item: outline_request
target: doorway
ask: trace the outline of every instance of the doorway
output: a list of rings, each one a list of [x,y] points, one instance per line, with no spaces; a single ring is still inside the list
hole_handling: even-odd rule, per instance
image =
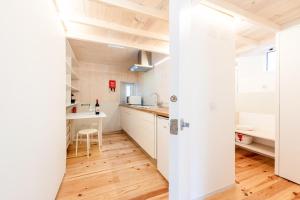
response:
[[[241,160],[248,160],[248,163],[238,162],[238,166],[247,164],[243,170],[263,163],[263,166],[256,166],[262,171],[252,174],[251,178],[262,181],[268,179],[286,187],[293,187],[299,190],[298,185],[290,185],[289,182],[279,177],[274,175],[274,162],[271,157],[275,156],[274,150],[277,108],[273,109],[271,113],[272,106],[277,107],[275,87],[277,83],[273,85],[273,90],[264,82],[256,81],[247,89],[256,94],[248,95],[241,93],[238,103],[242,112],[235,114],[235,97],[234,85],[235,63],[234,26],[238,21],[231,16],[218,11],[221,9],[212,9],[194,1],[193,3],[187,2],[171,2],[170,6],[171,53],[173,71],[172,78],[172,95],[176,96],[178,100],[170,104],[171,127],[178,122],[178,131],[171,136],[171,172],[173,176],[170,182],[170,199],[203,199],[218,192],[229,191],[228,198],[238,194],[260,198],[265,193],[256,193],[252,190],[244,192],[236,188],[239,183],[235,178],[235,137],[236,125],[245,131],[260,130],[255,133],[247,134],[256,138],[246,146],[239,143],[239,147],[247,147],[248,151],[238,149],[237,158]],[[267,76],[273,75],[274,66],[271,58],[276,57],[274,49],[268,48],[264,57],[265,66],[260,69]],[[245,108],[240,98],[259,105],[247,105]],[[292,196],[298,195],[291,190],[284,190],[285,194]],[[253,86],[259,86],[261,91],[251,91]],[[262,190],[268,190],[268,182]],[[288,46],[296,47],[287,42],[286,51]],[[286,152],[294,153],[290,147]],[[252,187],[259,190],[259,184]],[[277,195],[276,191],[271,191],[272,195]],[[254,112],[257,109],[264,114]],[[285,106],[289,112],[291,107]],[[269,80],[276,82],[274,77]],[[295,36],[297,31],[290,35]],[[267,106],[261,105],[263,101]],[[285,81],[288,82],[286,73]],[[299,62],[295,58],[294,63]],[[283,60],[287,66],[287,60]],[[292,162],[297,165],[298,161]]]

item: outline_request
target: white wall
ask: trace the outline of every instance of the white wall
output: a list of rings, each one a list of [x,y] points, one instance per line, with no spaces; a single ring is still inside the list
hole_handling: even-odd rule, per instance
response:
[[[138,93],[143,96],[145,102],[143,103],[148,103],[148,101],[151,105],[151,101],[153,98],[153,93],[157,93],[159,95],[159,99],[161,106],[168,107],[170,95],[170,86],[171,66],[170,61],[171,60],[167,59],[163,62],[160,62],[162,59],[166,58],[166,56],[158,54],[153,53],[152,58],[153,65],[154,64],[158,62],[159,62],[159,63],[155,65],[153,69],[146,72],[142,72],[138,74]]]
[[[0,126],[1,137],[0,144],[1,164],[0,177],[1,199],[10,200],[54,200],[64,173],[66,160],[65,99],[65,43],[64,32],[56,14],[52,1],[38,0],[31,0],[25,1],[11,0],[1,2],[0,13],[0,22],[1,26],[0,37],[0,53],[1,57],[0,76],[1,103],[0,108],[1,115]]]
[[[80,103],[89,103],[95,105],[97,99],[99,99],[100,109],[108,116],[103,121],[103,132],[107,133],[121,130],[120,121],[119,107],[120,101],[120,81],[130,82],[134,83],[137,82],[137,74],[129,71],[127,66],[117,65],[98,64],[90,63],[80,63],[80,67],[78,69],[74,69],[78,74],[80,79],[73,84],[81,91],[76,94]],[[117,87],[115,92],[111,92],[108,86],[109,80],[116,80]],[[83,128],[80,124],[89,123],[86,121],[77,122],[77,129]]]
[[[239,124],[254,126],[253,127],[255,130],[263,132],[274,135],[275,133],[275,119],[276,97],[275,93],[276,83],[276,70],[266,71],[266,49],[255,49],[255,50],[237,58],[236,63],[237,61],[237,79],[236,83],[237,87],[236,100],[236,112],[239,112],[237,122]],[[276,62],[274,57],[274,62]]]
[[[264,52],[262,52],[258,54],[257,53],[239,57],[237,58],[238,78],[237,83],[238,81],[238,92],[241,93],[247,93],[268,92],[274,92],[275,90],[275,71],[271,71],[267,72],[265,70],[266,60],[266,56]]]

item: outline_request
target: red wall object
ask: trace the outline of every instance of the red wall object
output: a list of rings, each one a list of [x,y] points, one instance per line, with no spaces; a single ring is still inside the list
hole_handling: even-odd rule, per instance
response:
[[[110,90],[115,92],[116,86],[116,81],[114,80],[109,80],[109,86]]]

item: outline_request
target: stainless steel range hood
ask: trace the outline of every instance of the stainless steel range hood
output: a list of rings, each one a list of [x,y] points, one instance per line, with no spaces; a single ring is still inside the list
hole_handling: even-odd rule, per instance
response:
[[[152,56],[151,52],[141,51],[139,51],[138,56],[138,64],[135,64],[130,67],[129,70],[133,72],[145,72],[153,68],[151,60],[152,60]]]

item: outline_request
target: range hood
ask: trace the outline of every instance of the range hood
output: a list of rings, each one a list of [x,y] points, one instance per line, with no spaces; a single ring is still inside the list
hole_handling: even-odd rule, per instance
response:
[[[152,56],[151,52],[141,51],[139,51],[138,54],[138,64],[135,64],[130,67],[129,70],[133,72],[145,72],[153,68],[151,61],[152,60]]]

